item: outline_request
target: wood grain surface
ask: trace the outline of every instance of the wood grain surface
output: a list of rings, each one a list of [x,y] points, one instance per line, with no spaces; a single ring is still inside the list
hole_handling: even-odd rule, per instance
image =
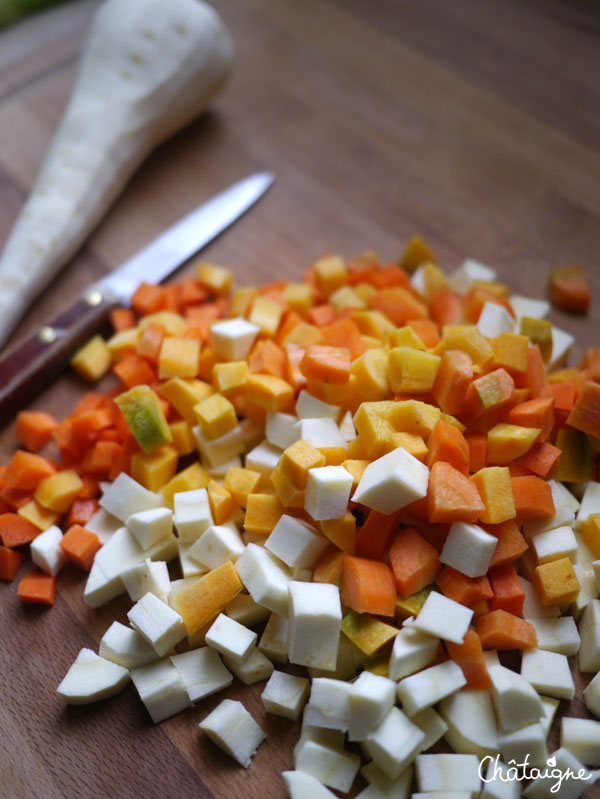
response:
[[[590,314],[583,318],[551,312],[553,322],[576,335],[575,360],[587,345],[600,342],[600,11],[592,0],[369,0],[214,0],[237,44],[237,64],[232,82],[206,115],[152,154],[83,249],[31,309],[12,338],[16,343],[49,319],[90,282],[119,263],[189,209],[247,173],[267,168],[277,172],[277,182],[264,199],[205,251],[208,258],[232,266],[240,283],[298,277],[312,259],[332,250],[348,256],[375,247],[384,261],[395,259],[411,233],[423,235],[449,271],[469,255],[496,267],[501,278],[521,293],[545,297],[548,268],[558,264],[579,264],[586,268],[595,297]],[[0,586],[0,799],[158,798],[277,799],[286,795],[278,772],[290,767],[299,725],[263,712],[259,685],[248,689],[237,682],[226,695],[242,699],[269,735],[247,771],[237,766],[199,733],[197,723],[221,700],[216,696],[155,728],[131,686],[115,698],[84,708],[65,708],[54,690],[81,646],[94,647],[114,617],[125,620],[125,600],[93,612],[82,601],[83,576],[67,567],[60,575],[57,604],[50,609],[22,606],[16,596],[16,582]],[[0,32],[0,241],[4,240],[30,185],[72,85],[77,54],[98,0],[78,0]],[[49,385],[33,406],[64,414],[87,387],[67,373]],[[8,418],[3,420],[0,453],[5,462],[16,446]],[[581,702],[582,678],[577,678],[577,700],[560,711],[585,716]],[[588,799],[599,795],[597,786],[586,789]]]

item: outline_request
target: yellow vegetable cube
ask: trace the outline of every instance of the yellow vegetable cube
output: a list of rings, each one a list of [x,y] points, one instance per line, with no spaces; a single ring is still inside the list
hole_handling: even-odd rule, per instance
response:
[[[249,372],[247,361],[230,361],[232,362],[217,363],[213,366],[212,373],[212,380],[215,391],[228,398],[234,398],[241,395],[244,392]]]
[[[223,481],[223,487],[230,492],[235,503],[244,509],[246,507],[248,495],[256,491],[261,480],[261,474],[253,470],[239,467],[231,467],[228,471]]]
[[[428,452],[428,448],[422,437],[413,433],[397,432],[393,432],[391,439],[394,448],[401,447],[420,461],[424,461]]]
[[[164,446],[149,453],[141,452],[131,456],[131,477],[150,491],[157,492],[173,477],[177,470],[178,454],[176,448],[171,446]]]
[[[567,556],[538,566],[533,573],[532,581],[542,605],[546,607],[557,605],[570,604],[576,600],[581,589],[571,561]]]
[[[41,531],[45,530],[57,523],[61,516],[60,512],[53,511],[43,506],[37,501],[33,499],[17,510],[18,515],[27,520]]]
[[[202,380],[210,383],[212,379],[212,371],[218,359],[214,349],[210,346],[205,346],[201,351],[198,363],[198,375]]]
[[[303,440],[298,440],[284,450],[281,456],[277,467],[283,476],[288,478],[293,484],[299,488],[304,488],[306,484],[308,469],[320,467],[325,465],[325,456],[317,449]]]
[[[507,464],[524,454],[531,448],[541,433],[541,429],[523,427],[500,422],[488,431],[488,440],[487,457],[489,462],[495,464]]]
[[[588,516],[583,525],[581,532],[582,539],[587,546],[597,558],[600,558],[600,513],[593,513]]]
[[[346,308],[361,309],[365,309],[366,305],[353,288],[349,286],[342,286],[331,294],[328,299],[329,304],[333,307],[337,314]]]
[[[268,536],[284,513],[284,508],[278,496],[270,494],[258,493],[250,493],[247,498],[246,512],[244,523],[244,528],[247,532]]]
[[[364,302],[367,307],[371,298],[377,291],[374,286],[366,282],[362,282],[353,287],[358,297]],[[391,324],[392,324],[385,316],[384,318]]]
[[[545,361],[549,360],[552,354],[552,326],[550,321],[546,320],[527,317],[522,317],[520,325],[520,333],[529,339],[532,343],[539,346],[542,357]]]
[[[290,332],[286,334],[281,343],[283,347],[289,344],[295,344],[304,348],[312,344],[320,344],[322,340],[322,335],[320,329],[316,326],[305,322],[301,322],[294,327]]]
[[[229,560],[220,566],[210,571],[190,584],[185,586],[172,597],[173,608],[182,616],[188,635],[192,635],[204,627],[223,611],[227,604],[239,594],[243,587],[242,583],[232,562]]]
[[[438,259],[423,240],[417,236],[412,236],[407,243],[399,259],[399,265],[410,273],[414,272],[422,264],[426,262],[434,262]]]
[[[200,342],[195,339],[187,339],[175,337],[165,337],[162,343],[159,358],[159,378],[163,380],[175,377],[186,378],[193,378],[199,373]]]
[[[160,311],[141,318],[138,324],[139,330],[143,333],[150,324],[158,325],[163,328],[166,336],[182,337],[186,332],[188,325],[186,319],[179,314],[171,311]]]
[[[70,364],[75,371],[87,380],[92,381],[98,380],[106,374],[112,362],[112,354],[105,341],[100,335],[96,335],[80,348],[71,359]]]
[[[281,470],[279,465],[273,471],[271,475],[271,482],[281,502],[284,507],[296,507],[303,508],[305,499],[305,489],[296,486]]]
[[[396,347],[390,351],[388,361],[388,380],[391,390],[396,393],[423,394],[429,393],[432,389],[441,359],[439,356],[410,347]]]
[[[356,531],[356,520],[353,514],[347,510],[344,516],[339,519],[326,520],[319,522],[320,527],[322,532],[334,545],[347,554],[353,555],[354,551]]]
[[[193,452],[196,448],[196,443],[189,424],[184,420],[180,420],[169,425],[173,444],[179,456],[184,456]]]
[[[494,353],[494,365],[499,368],[504,368],[511,373],[522,373],[526,371],[529,344],[529,340],[526,336],[505,332],[492,339],[491,343]]]
[[[255,299],[258,295],[257,289],[253,287],[244,287],[235,291],[231,298],[229,309],[229,317],[233,318],[240,317],[245,317]]]
[[[375,310],[361,310],[353,314],[353,319],[362,334],[377,338],[383,342],[387,341],[388,337],[394,332],[395,328],[393,324],[382,312]]]
[[[288,283],[283,292],[283,298],[289,307],[305,315],[310,311],[313,303],[313,288],[307,283]]]
[[[197,424],[194,408],[197,404],[212,394],[212,389],[210,385],[202,380],[192,379],[186,379],[175,377],[160,385],[159,392],[189,424],[193,425]]]
[[[56,512],[62,513],[66,512],[83,487],[83,484],[79,476],[74,470],[70,469],[58,472],[45,478],[39,483],[34,495],[35,498],[43,507]]]
[[[435,294],[442,288],[448,285],[446,277],[439,267],[433,263],[429,261],[422,264],[422,280],[424,289],[423,294],[429,302]]]
[[[119,331],[112,336],[106,343],[107,347],[114,357],[120,357],[128,352],[132,352],[136,350],[141,336],[141,330],[136,327]]]
[[[199,261],[196,265],[196,278],[199,283],[213,294],[219,296],[226,295],[233,288],[233,275],[231,270],[215,264],[204,261]]]
[[[398,432],[405,432],[420,436],[426,441],[441,417],[441,413],[440,409],[427,403],[416,400],[406,400],[392,403],[392,422],[394,429]]]
[[[486,509],[479,517],[482,522],[492,524],[497,524],[516,517],[516,513],[509,469],[505,467],[484,467],[470,478],[476,486]]]
[[[367,614],[360,614],[355,611],[351,611],[342,619],[341,630],[352,643],[368,656],[372,656],[395,638],[399,629]]]
[[[278,304],[259,296],[255,300],[252,306],[249,318],[249,322],[259,327],[262,333],[269,337],[273,337],[278,329],[281,320],[283,308]]]
[[[208,440],[212,440],[222,436],[234,429],[237,425],[237,418],[233,404],[227,399],[220,394],[216,393],[203,400],[194,407],[195,416],[204,437]]]
[[[341,465],[351,474],[353,479],[352,488],[352,493],[354,492],[369,462],[367,459],[353,459],[345,459]]]
[[[338,255],[332,255],[321,258],[314,263],[314,272],[317,283],[322,293],[327,297],[337,289],[348,283],[348,273],[343,259]]]
[[[445,351],[455,349],[462,350],[469,355],[474,364],[485,365],[494,358],[494,352],[490,343],[480,332],[475,326],[461,326],[460,328],[448,333],[444,329],[442,339],[436,346],[433,351],[435,355],[442,355]]]
[[[399,594],[396,600],[395,615],[400,619],[405,619],[412,616],[416,617],[420,611],[432,590],[433,586],[429,585],[406,598],[402,598]]]
[[[374,460],[394,448],[392,441],[392,436],[395,430],[390,421],[392,416],[394,403],[390,401],[381,401],[379,402],[363,402],[359,407],[353,418],[360,442],[368,458]]]
[[[292,388],[289,383],[282,379],[268,374],[249,374],[246,385],[246,393],[247,401],[268,411],[282,411],[288,408],[293,401],[294,397],[294,393]]]
[[[161,492],[168,504],[172,507],[175,493],[183,492],[207,487],[211,479],[210,474],[202,467],[200,463],[194,463],[177,474],[167,483],[161,488]]]
[[[388,342],[390,346],[394,348],[399,347],[410,347],[422,351],[427,350],[422,340],[418,335],[413,328],[408,325],[394,329],[388,336]]]
[[[212,517],[215,524],[219,525],[226,521],[230,517],[234,510],[235,506],[232,495],[226,488],[212,479],[207,486],[207,493]]]
[[[363,400],[372,401],[385,400],[390,394],[387,375],[388,369],[388,351],[382,348],[372,348],[365,352],[351,364],[351,373],[356,379],[356,391]]]

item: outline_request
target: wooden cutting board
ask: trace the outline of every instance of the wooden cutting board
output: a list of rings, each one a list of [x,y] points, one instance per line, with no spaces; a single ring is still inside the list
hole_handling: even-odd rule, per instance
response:
[[[166,144],[148,160],[78,256],[36,303],[15,333],[13,343],[35,329],[98,276],[118,264],[190,208],[246,174],[266,167],[277,172],[277,184],[255,208],[205,251],[208,258],[232,266],[240,284],[299,277],[310,261],[328,251],[350,255],[375,247],[384,263],[395,259],[411,233],[422,234],[449,271],[469,255],[496,267],[500,277],[521,293],[543,297],[549,266],[578,263],[587,269],[595,302],[584,319],[551,312],[553,322],[576,336],[575,357],[600,340],[600,152],[600,13],[592,3],[531,0],[524,2],[357,0],[214,0],[237,44],[235,77],[208,114]],[[204,797],[259,799],[286,795],[278,772],[291,767],[298,724],[263,713],[259,685],[247,690],[238,684],[226,695],[242,700],[269,734],[248,771],[240,768],[204,739],[196,724],[221,700],[215,697],[154,728],[131,686],[112,700],[85,708],[65,708],[54,690],[82,645],[94,648],[113,618],[126,619],[124,601],[93,612],[84,606],[82,574],[68,568],[62,572],[56,605],[50,609],[22,606],[16,598],[16,583],[0,585],[0,799],[36,799]],[[72,85],[76,55],[98,0],[79,0],[31,19],[0,34],[0,242],[4,240],[26,194]],[[68,373],[55,382],[33,406],[66,413],[87,387]],[[3,463],[16,447],[8,419],[0,445]],[[570,716],[583,714],[580,700],[568,709]]]

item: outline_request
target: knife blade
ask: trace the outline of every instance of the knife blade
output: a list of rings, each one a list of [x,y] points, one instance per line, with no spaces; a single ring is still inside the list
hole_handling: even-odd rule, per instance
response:
[[[120,266],[90,286],[72,305],[49,324],[45,325],[22,344],[0,360],[0,420],[6,422],[15,411],[20,409],[58,373],[74,351],[92,335],[108,318],[111,310],[121,304],[127,306],[133,293],[142,282],[159,283],[232,224],[264,194],[275,178],[272,172],[260,172],[239,181],[196,208],[158,236]]]

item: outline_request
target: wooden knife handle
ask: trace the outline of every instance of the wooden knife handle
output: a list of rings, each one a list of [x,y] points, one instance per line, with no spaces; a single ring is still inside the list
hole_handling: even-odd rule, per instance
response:
[[[117,305],[115,301],[91,289],[51,323],[42,327],[39,331],[0,360],[0,425],[5,423],[48,385],[66,364],[75,350],[79,347],[107,321],[110,311]]]

